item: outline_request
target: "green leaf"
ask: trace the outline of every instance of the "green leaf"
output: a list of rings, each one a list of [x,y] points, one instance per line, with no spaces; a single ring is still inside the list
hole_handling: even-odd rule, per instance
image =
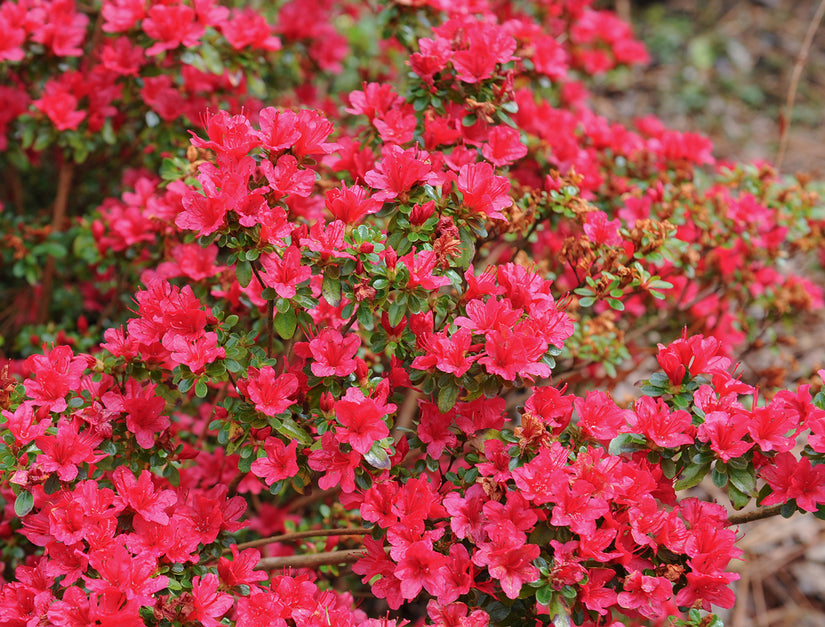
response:
[[[207,395],[208,389],[206,383],[202,380],[198,380],[195,386],[195,393],[198,398],[203,398]]]
[[[183,172],[181,167],[177,159],[168,158],[164,158],[161,165],[159,174],[164,181],[173,181],[182,178]]]
[[[507,115],[501,108],[495,113],[500,121],[509,126],[514,128],[518,128],[516,124],[509,115]]]
[[[217,75],[222,75],[224,72],[224,68],[220,53],[211,45],[208,42],[202,41],[200,47],[200,54],[203,59],[206,69],[211,73]]]
[[[382,470],[389,470],[391,467],[391,460],[386,450],[381,446],[379,442],[374,442],[370,449],[364,456],[365,461],[375,468]]]
[[[455,406],[460,391],[459,387],[455,381],[450,381],[447,385],[443,385],[439,387],[437,403],[439,410],[443,413],[447,412]]]
[[[689,465],[683,471],[680,477],[674,486],[674,489],[678,491],[687,489],[699,484],[710,469],[710,463],[703,464]]]
[[[330,305],[334,307],[340,305],[342,291],[339,268],[336,266],[329,266],[325,271],[322,283],[321,293],[324,298]]]
[[[67,251],[65,247],[57,242],[51,241],[46,241],[36,248],[37,253],[45,253],[48,255],[58,259],[66,257]]]
[[[372,327],[373,317],[372,311],[363,303],[357,308],[357,317],[359,325],[364,328],[368,329]]]
[[[174,487],[178,487],[180,484],[181,478],[179,470],[175,465],[169,463],[164,469],[163,475],[170,483]]]
[[[817,510],[813,513],[814,517],[815,517],[821,520],[825,520],[825,504],[821,503],[818,506]]]
[[[224,363],[226,370],[234,374],[242,372],[244,368],[238,361],[231,359],[225,359]]]
[[[744,493],[731,484],[728,487],[728,495],[733,506],[737,511],[743,508],[751,501],[751,496]]]
[[[755,477],[755,472],[753,468],[747,468],[743,469],[731,467],[730,463],[728,472],[731,485],[743,494],[752,496],[755,491],[756,482]]]
[[[61,486],[61,482],[56,474],[51,474],[48,478],[44,484],[44,489],[46,493],[50,495],[55,493],[59,490]]]
[[[406,312],[406,302],[401,302],[400,299],[390,304],[387,312],[389,325],[394,327],[399,324],[400,324]]]
[[[646,384],[642,386],[640,391],[645,395],[651,397],[659,397],[665,395],[666,391],[660,388],[650,385]]]
[[[555,592],[551,585],[546,585],[536,590],[535,595],[536,601],[539,605],[548,606],[551,602],[553,598]]]
[[[509,101],[501,104],[500,107],[505,111],[512,114],[517,113],[519,109],[518,105],[516,101]]]
[[[14,505],[14,511],[17,516],[21,518],[25,516],[33,509],[34,503],[34,496],[29,492],[23,491],[16,497]]]
[[[606,301],[611,308],[618,311],[623,311],[625,308],[624,304],[620,300],[613,298],[607,298]]]
[[[290,417],[289,417],[279,419],[280,425],[276,427],[276,430],[283,435],[292,440],[296,440],[306,446],[313,444],[313,440],[309,434],[302,428]]]
[[[644,437],[630,433],[618,434],[610,443],[609,448],[609,455],[619,455],[622,453],[638,451],[646,448]]]
[[[280,337],[285,340],[289,340],[294,336],[297,325],[297,316],[294,309],[291,309],[286,312],[276,314],[274,318],[274,328]]]
[[[454,262],[456,266],[462,269],[467,269],[472,261],[476,253],[475,238],[470,230],[462,227],[459,232],[461,243],[461,255],[454,259]]]
[[[250,263],[245,261],[239,261],[236,266],[236,277],[239,283],[243,287],[247,287],[251,281],[253,272]]]
[[[723,488],[728,482],[728,476],[726,472],[720,472],[715,466],[712,472],[712,479],[714,484],[719,488]]]

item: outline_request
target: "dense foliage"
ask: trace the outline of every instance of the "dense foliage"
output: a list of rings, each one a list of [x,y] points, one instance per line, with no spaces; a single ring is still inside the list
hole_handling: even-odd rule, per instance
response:
[[[619,18],[579,0],[345,2],[292,0],[261,11],[195,2],[16,0],[0,4],[0,156],[6,181],[2,189],[2,347],[10,361],[0,380],[1,626],[84,625],[404,625],[408,619],[444,626],[653,624],[669,618],[696,626],[714,622],[705,612],[734,605],[730,561],[740,557],[734,511],[756,502],[757,516],[802,511],[825,516],[825,399],[818,380],[787,381],[779,369],[760,381],[744,380],[736,360],[757,347],[776,344],[779,330],[822,308],[823,213],[818,196],[807,181],[782,179],[768,166],[718,164],[707,139],[642,117],[631,128],[595,115],[588,105],[588,89],[621,66],[646,63],[646,51]],[[730,503],[711,503],[688,491],[709,476]],[[634,399],[615,401],[616,386],[641,379]]]

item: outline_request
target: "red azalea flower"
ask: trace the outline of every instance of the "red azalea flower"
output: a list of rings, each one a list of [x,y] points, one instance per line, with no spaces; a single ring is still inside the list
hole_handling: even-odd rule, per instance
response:
[[[299,385],[297,377],[291,373],[276,374],[274,369],[269,366],[265,366],[260,369],[250,367],[247,373],[247,378],[238,380],[238,385],[240,392],[254,403],[256,410],[270,416],[275,416],[286,412],[295,402],[293,395],[298,391]]]
[[[261,276],[265,286],[273,288],[279,297],[289,299],[295,296],[297,292],[297,286],[312,277],[312,270],[310,266],[302,264],[301,252],[296,246],[291,246],[283,252],[283,256],[273,253],[263,254],[260,259],[263,270]]]
[[[219,580],[215,574],[209,573],[202,577],[197,576],[192,579],[192,600],[193,608],[182,620],[187,621],[198,621],[205,627],[216,627],[221,624],[218,619],[234,605],[234,596],[222,592],[218,592]]]
[[[457,183],[458,190],[462,192],[464,205],[490,219],[496,219],[507,220],[500,210],[513,204],[512,199],[509,195],[510,181],[505,177],[495,175],[493,166],[488,163],[466,164],[460,168]]]
[[[341,426],[336,429],[335,437],[340,442],[349,444],[354,450],[363,455],[367,453],[375,442],[389,436],[389,430],[383,418],[396,410],[396,406],[392,404],[386,404],[379,400],[373,398],[365,397],[359,388],[349,388],[343,399],[335,402],[334,411],[337,419]]]
[[[94,463],[105,457],[105,453],[94,451],[103,439],[88,430],[79,432],[75,423],[62,419],[57,423],[57,435],[42,435],[35,438],[35,442],[42,453],[37,459],[37,466],[44,473],[56,472],[61,481],[72,481],[77,477],[79,470],[78,466],[82,463]]]
[[[252,462],[251,471],[257,476],[263,478],[268,486],[278,481],[293,477],[299,472],[296,453],[297,449],[297,440],[292,440],[287,447],[279,438],[267,437],[263,447],[267,455]]]
[[[169,520],[167,510],[177,503],[177,497],[172,490],[158,490],[153,483],[151,474],[145,470],[141,472],[140,476],[136,479],[130,470],[122,466],[115,469],[113,473],[113,483],[118,493],[117,502],[129,507],[146,520],[156,522],[162,525],[168,524]]]
[[[540,555],[540,548],[536,545],[525,543],[523,535],[501,534],[492,535],[489,543],[481,543],[478,550],[473,556],[473,562],[479,566],[486,566],[491,576],[499,582],[506,596],[511,599],[517,598],[523,584],[536,580],[539,575],[538,569],[530,563]]]

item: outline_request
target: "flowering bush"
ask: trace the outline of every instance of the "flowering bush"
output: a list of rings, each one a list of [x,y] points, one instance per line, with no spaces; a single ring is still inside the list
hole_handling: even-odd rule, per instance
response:
[[[50,229],[28,222],[27,198],[11,195],[4,216],[11,273],[65,314],[35,334],[8,335],[9,355],[23,358],[52,333],[56,341],[12,364],[22,382],[4,372],[0,397],[3,409],[0,625],[405,625],[419,601],[432,625],[657,623],[671,616],[693,626],[713,622],[701,612],[734,605],[729,562],[740,556],[734,524],[747,518],[684,492],[709,475],[738,511],[755,500],[758,515],[825,512],[825,397],[808,382],[786,390],[780,376],[757,387],[741,379],[733,357],[764,342],[774,329],[824,305],[817,281],[823,230],[818,197],[804,181],[783,181],[768,167],[715,164],[708,139],[641,118],[632,129],[597,116],[588,108],[587,85],[618,65],[645,62],[647,53],[622,21],[585,3],[389,2],[377,6],[292,0],[271,16],[211,4],[114,0],[81,10],[69,0],[17,1],[0,7],[0,56],[12,86],[3,88],[7,160],[34,190],[53,189],[49,150],[58,156]],[[610,393],[627,377],[645,378],[633,402],[617,404]],[[95,211],[68,210],[72,190],[100,201]],[[348,60],[345,33],[375,45]],[[203,123],[183,148],[184,129],[200,116]],[[104,181],[87,166],[100,158]]]

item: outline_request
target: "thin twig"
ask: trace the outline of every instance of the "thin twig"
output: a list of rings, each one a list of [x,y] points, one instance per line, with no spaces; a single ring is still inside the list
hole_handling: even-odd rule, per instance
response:
[[[401,407],[398,412],[396,421],[392,433],[397,442],[401,437],[404,429],[408,429],[411,427],[418,408],[418,400],[422,397],[422,393],[416,389],[410,388],[407,392]]]
[[[814,37],[825,14],[825,0],[821,0],[810,23],[799,52],[793,69],[785,104],[780,123],[780,144],[776,160],[776,170],[780,171],[786,153],[789,140],[789,131],[792,119],[794,105],[799,82],[813,42]]]
[[[737,525],[746,523],[771,517],[780,514],[783,507],[782,504],[763,508],[748,512],[744,512],[730,515],[728,519],[729,524],[733,525]]]
[[[325,565],[335,565],[352,564],[367,555],[366,549],[353,549],[349,550],[326,552],[315,554],[262,558],[255,567],[256,570],[265,570],[269,571],[287,568],[312,568]]]
[[[266,349],[267,358],[271,358],[274,332],[274,317],[275,313],[274,308],[274,300],[268,300],[267,303],[267,350]]]
[[[326,490],[316,490],[307,495],[298,498],[290,502],[287,506],[287,512],[292,513],[301,510],[306,506],[310,505],[329,496],[335,496],[341,489],[340,485]]]
[[[267,319],[266,323],[267,333],[267,358],[270,358],[272,354],[272,347],[274,335],[274,319],[275,311],[274,300],[267,299],[267,304],[266,313]],[[254,261],[250,261],[250,266],[259,284],[263,290],[267,288]]]
[[[66,159],[59,168],[57,190],[53,210],[51,229],[52,233],[58,233],[62,231],[67,211],[75,163]],[[54,257],[50,255],[47,260],[42,279],[42,286],[37,317],[37,321],[40,325],[47,321],[51,300],[56,262]]]
[[[289,533],[262,538],[237,545],[238,550],[257,547],[278,542],[287,542],[307,538],[321,537],[352,536],[368,535],[373,531],[370,529],[324,529],[322,530],[311,530]],[[226,549],[223,553],[230,553],[231,549]]]
[[[736,599],[731,618],[731,627],[743,627],[747,622],[747,608],[749,599],[749,595],[751,583],[751,570],[746,567],[743,571],[740,579],[736,586]]]
[[[358,311],[358,307],[356,307],[352,315],[345,325],[341,330],[341,334],[344,335],[349,332],[349,331],[357,320]]]
[[[518,247],[513,251],[512,256],[513,260],[517,256],[519,252],[524,252],[530,244],[530,240],[531,236],[535,233],[539,225],[542,221],[538,220],[534,220],[528,231],[524,236]]]

